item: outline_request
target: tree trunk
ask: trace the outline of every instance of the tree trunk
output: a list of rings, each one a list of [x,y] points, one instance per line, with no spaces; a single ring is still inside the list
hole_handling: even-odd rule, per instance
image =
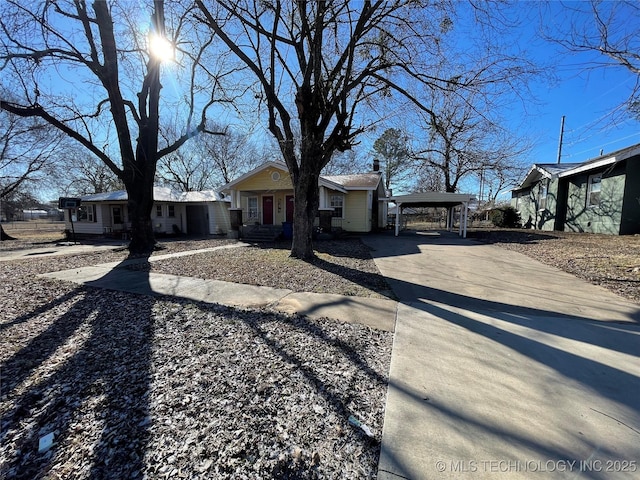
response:
[[[5,232],[1,224],[0,225],[0,241],[11,240],[16,240],[14,239],[16,238],[12,237]]]
[[[151,215],[153,204],[153,180],[146,178],[135,183],[126,185],[128,196],[128,203],[131,226],[131,240],[129,246],[129,250],[131,254],[147,254],[153,251],[155,246],[155,240]]]
[[[313,236],[313,227],[319,204],[319,195],[318,186],[319,174],[307,170],[301,169],[297,178],[294,177],[294,199],[293,237],[292,242],[291,257],[307,260],[311,260],[315,257],[313,249],[312,234]]]

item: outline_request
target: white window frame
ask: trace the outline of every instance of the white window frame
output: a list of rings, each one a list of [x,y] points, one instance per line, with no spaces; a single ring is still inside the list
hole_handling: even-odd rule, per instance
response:
[[[544,179],[539,183],[538,192],[538,211],[546,210],[546,206],[548,193],[549,179]]]
[[[599,206],[601,201],[602,175],[601,173],[597,174],[593,174],[588,177],[587,187],[586,204],[587,208],[594,208]],[[597,202],[592,202],[592,196],[594,193],[598,193],[598,198]],[[594,190],[594,185],[597,185],[597,189]],[[593,181],[597,179],[597,182]]]
[[[257,221],[259,220],[259,205],[257,196],[247,197],[247,219]],[[251,206],[252,201],[255,201],[255,207]]]
[[[344,218],[344,195],[340,194],[331,194],[329,198],[329,206],[334,209],[332,216],[335,218]],[[339,211],[339,216],[338,214]]]
[[[93,203],[89,205],[84,205],[80,206],[77,210],[77,221],[82,222],[90,223],[94,223],[97,221],[96,216],[96,207]],[[82,216],[81,212],[86,212],[86,216]]]

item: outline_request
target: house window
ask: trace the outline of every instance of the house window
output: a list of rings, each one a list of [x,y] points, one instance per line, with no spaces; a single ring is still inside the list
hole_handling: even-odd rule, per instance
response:
[[[257,219],[258,217],[258,198],[256,197],[250,197],[246,200],[248,200],[248,218],[251,219]]]
[[[175,217],[175,205],[168,205],[168,217],[173,218]]]
[[[162,217],[163,215],[162,209],[162,205],[156,205],[156,217]]]
[[[344,199],[343,195],[330,195],[330,207],[334,208],[332,216],[335,217],[343,218],[343,209]]]
[[[124,224],[122,208],[119,206],[112,206],[113,225],[114,224]]]
[[[588,180],[587,199],[587,207],[595,207],[600,204],[601,194],[601,185],[602,177],[600,173],[596,175],[591,175]]]
[[[538,209],[541,210],[545,210],[546,208],[546,204],[548,189],[548,180],[544,180],[539,184],[538,199]]]
[[[78,208],[77,221],[84,222],[96,222],[95,205],[83,205]]]

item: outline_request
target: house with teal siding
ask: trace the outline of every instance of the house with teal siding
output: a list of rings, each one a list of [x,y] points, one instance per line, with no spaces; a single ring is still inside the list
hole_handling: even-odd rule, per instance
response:
[[[511,205],[519,211],[525,227],[541,230],[584,232],[620,235],[640,233],[640,143],[581,163],[555,164],[534,164],[522,182],[512,192]]]

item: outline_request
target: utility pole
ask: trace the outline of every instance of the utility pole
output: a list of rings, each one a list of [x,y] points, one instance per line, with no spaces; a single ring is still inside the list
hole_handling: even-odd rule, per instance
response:
[[[559,142],[557,160],[557,164],[561,164],[561,157],[563,138],[565,116],[563,115],[561,119],[561,124]]]

